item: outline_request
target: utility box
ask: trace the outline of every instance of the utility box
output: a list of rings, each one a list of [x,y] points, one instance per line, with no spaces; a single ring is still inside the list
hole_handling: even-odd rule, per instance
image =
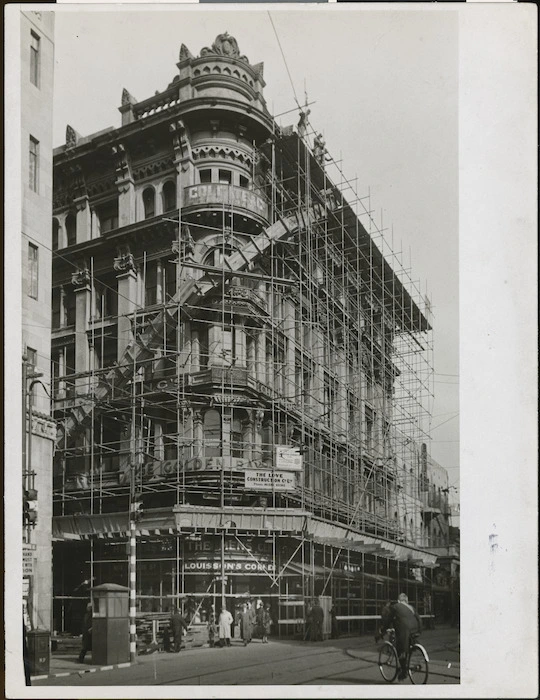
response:
[[[105,583],[92,589],[93,608],[92,629],[92,661],[96,664],[114,664],[128,662],[130,658],[129,633],[129,588],[117,584]]]
[[[27,632],[27,646],[29,666],[31,675],[48,675],[50,666],[50,632],[47,630],[35,629]]]

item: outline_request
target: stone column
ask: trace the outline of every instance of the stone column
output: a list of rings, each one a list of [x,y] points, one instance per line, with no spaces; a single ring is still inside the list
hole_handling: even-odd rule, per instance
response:
[[[163,270],[162,261],[158,259],[156,262],[156,303],[159,304],[163,303],[164,299],[163,288]]]
[[[236,358],[235,363],[237,366],[246,367],[247,358],[246,349],[246,342],[245,319],[244,317],[240,317],[235,327],[235,345],[236,343],[235,352]]]
[[[66,350],[65,346],[60,349],[58,357],[58,377],[61,377],[65,375],[65,356]],[[57,398],[60,399],[65,398],[65,382],[58,380]]]
[[[250,329],[248,338],[246,331],[246,361],[248,372],[249,377],[256,378],[255,346],[254,338],[253,331],[254,330]]]
[[[90,352],[87,334],[89,323],[90,305],[91,301],[90,272],[87,268],[83,268],[72,274],[72,283],[75,289],[75,373],[82,373],[88,372],[90,368]],[[83,394],[88,392],[89,388],[89,376],[84,377],[78,377],[75,382],[75,390],[77,394]]]
[[[232,464],[231,449],[231,440],[232,422],[231,409],[222,408],[222,456],[224,469],[231,469]]]
[[[211,325],[208,329],[208,349],[209,357],[208,366],[223,366],[225,363],[223,354],[222,330],[221,326]]]
[[[252,412],[253,434],[253,438],[252,459],[258,461],[262,461],[263,454],[262,451],[262,431],[264,416],[264,410],[258,409]]]
[[[266,383],[266,330],[263,328],[258,331],[256,338],[256,350],[257,380],[264,384]]]
[[[295,336],[295,310],[292,298],[286,297],[283,304],[284,324],[283,328],[286,339],[286,350],[285,379],[285,396],[290,397],[294,397],[298,392],[296,386],[296,375],[295,377],[296,365]]]
[[[87,241],[92,239],[92,214],[89,202],[88,196],[85,195],[73,200],[76,208],[76,219],[77,243]]]
[[[136,203],[134,179],[132,173],[130,160],[124,144],[120,143],[112,147],[112,154],[116,161],[116,185],[118,189],[118,211],[119,227],[123,227],[135,222],[136,218]]]
[[[243,454],[243,458],[247,460],[251,460],[253,452],[253,442],[254,424],[252,418],[250,414],[250,417],[242,422],[243,440],[244,445]]]
[[[117,277],[118,283],[118,314],[117,337],[117,359],[120,360],[127,346],[133,338],[132,323],[131,318],[128,316],[133,313],[136,307],[137,291],[137,278],[136,267],[132,253],[124,253],[115,258],[114,263],[114,269],[119,273]]]
[[[179,337],[180,346],[177,358],[178,364],[178,372],[182,374],[190,371],[192,360],[192,346],[191,323],[187,320],[181,323],[181,327]]]
[[[154,419],[154,443],[153,456],[158,460],[163,461],[165,457],[164,456],[163,423]]]
[[[195,171],[191,149],[190,136],[187,128],[182,120],[179,119],[170,124],[169,129],[172,136],[174,153],[174,163],[177,174],[176,180],[177,188],[177,201],[180,208],[185,205],[184,198],[184,194],[185,188],[194,184],[195,178]]]
[[[191,333],[191,349],[190,370],[192,372],[196,372],[200,370],[201,363],[200,350],[200,341],[199,332],[196,328],[192,328]]]
[[[202,457],[203,447],[203,415],[202,411],[198,410],[193,412],[193,457]]]

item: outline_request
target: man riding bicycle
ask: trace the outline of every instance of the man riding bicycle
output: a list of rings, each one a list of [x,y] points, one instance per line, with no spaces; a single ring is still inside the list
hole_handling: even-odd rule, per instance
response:
[[[398,653],[401,669],[397,680],[403,680],[407,675],[407,654],[410,643],[411,635],[419,634],[421,630],[421,622],[419,617],[413,607],[408,603],[408,596],[404,593],[400,593],[396,603],[387,603],[384,607],[381,614],[382,620],[380,631],[383,637],[387,629],[391,628],[395,628],[396,648]]]

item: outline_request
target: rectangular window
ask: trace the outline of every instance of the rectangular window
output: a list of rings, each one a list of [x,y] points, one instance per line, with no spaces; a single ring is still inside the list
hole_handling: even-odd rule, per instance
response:
[[[100,206],[97,210],[97,212],[100,224],[100,232],[103,234],[118,228],[118,199],[115,199]]]
[[[35,192],[38,192],[39,180],[39,141],[32,136],[30,136],[29,141],[29,188]]]
[[[219,172],[219,183],[224,184],[229,184],[230,186],[232,179],[232,175],[231,171],[225,170],[220,169],[218,172]]]
[[[37,87],[39,87],[40,71],[40,37],[35,32],[31,31],[30,56],[30,81]]]
[[[239,186],[243,188],[249,188],[249,179],[246,177],[242,175],[240,175],[239,180]]]
[[[38,247],[30,242],[28,245],[28,296],[37,300],[38,296]]]
[[[211,169],[203,169],[205,170],[200,170],[199,173],[200,183],[204,184],[207,183],[211,183],[212,177],[212,173]]]
[[[37,363],[37,351],[31,347],[27,346],[26,351],[27,360],[27,364],[31,366],[33,368],[35,368]]]

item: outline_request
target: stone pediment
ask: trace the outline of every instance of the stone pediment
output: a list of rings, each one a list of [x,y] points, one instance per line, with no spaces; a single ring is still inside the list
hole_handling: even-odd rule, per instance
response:
[[[237,40],[226,32],[223,34],[218,35],[211,47],[205,47],[201,49],[200,56],[215,55],[228,57],[244,61],[249,64],[249,61],[247,57],[240,54]]]

